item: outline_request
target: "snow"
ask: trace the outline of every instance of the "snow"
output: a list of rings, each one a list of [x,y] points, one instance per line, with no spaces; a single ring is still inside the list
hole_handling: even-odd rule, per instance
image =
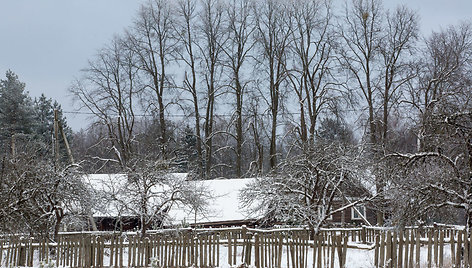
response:
[[[244,178],[240,179],[230,179],[202,180],[188,181],[188,187],[205,187],[210,195],[208,199],[208,205],[204,211],[198,211],[196,215],[194,209],[187,205],[182,205],[174,204],[169,212],[169,220],[166,224],[173,225],[181,225],[185,223],[197,223],[231,221],[253,219],[247,214],[246,209],[240,207],[239,196],[241,190],[256,179],[253,178]],[[124,188],[127,178],[127,174],[89,174],[83,177],[84,182],[97,192],[105,195],[115,195],[119,198],[126,198],[124,194],[119,191]],[[109,201],[101,203],[93,212],[93,217],[102,217],[129,216],[126,212],[120,210],[121,205],[113,201]],[[185,180],[188,173],[172,173],[168,176],[173,176],[177,180]],[[162,191],[162,189],[153,189],[156,191]]]
[[[175,206],[170,210],[169,215],[172,220],[171,223],[175,225],[183,223],[196,223],[213,222],[230,221],[252,219],[247,213],[245,208],[240,207],[239,195],[240,191],[250,183],[254,181],[254,178],[243,178],[241,179],[224,179],[200,181],[193,181],[189,182],[191,188],[191,183],[200,183],[207,188],[212,197],[207,208],[207,211],[202,213],[197,213],[196,218],[195,217],[195,211],[187,206]]]
[[[129,197],[129,194],[124,192],[123,191],[127,182],[128,176],[125,174],[88,174],[83,177],[84,183],[92,188],[97,194],[96,206],[93,211],[93,217],[106,217],[129,216],[135,216],[131,212],[126,210],[123,205]],[[187,177],[187,173],[170,173],[167,175],[177,180],[185,180]],[[166,190],[158,186],[153,186],[151,190],[153,192],[157,192]],[[109,198],[107,197],[113,196],[121,202],[114,201]],[[100,196],[106,197],[104,200],[100,200]]]

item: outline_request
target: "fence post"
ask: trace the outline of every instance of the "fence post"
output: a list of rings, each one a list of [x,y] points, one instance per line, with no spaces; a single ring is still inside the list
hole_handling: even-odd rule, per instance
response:
[[[312,249],[313,253],[313,268],[316,268],[316,255],[318,240],[317,234],[314,234],[313,237],[313,251]],[[279,267],[281,266],[276,266]]]
[[[410,243],[409,232],[406,228],[404,234],[404,259],[403,264],[404,262],[404,267],[408,268],[409,253]]]
[[[472,267],[472,243],[470,235],[470,231],[468,228],[466,231],[469,248],[469,252],[468,250],[469,254],[469,265],[471,265]]]
[[[403,230],[400,230],[398,236],[398,250],[397,263],[397,267],[403,267],[403,263],[404,247],[404,234]]]
[[[414,232],[415,231],[411,230],[409,232],[410,241],[409,242],[409,256],[408,267],[413,268],[414,266],[413,267],[414,261],[413,263],[414,247],[414,243],[415,239]]]
[[[243,242],[243,248],[241,256],[242,258],[242,263],[248,265],[250,264],[248,263],[247,262],[247,250],[246,235],[247,229],[246,225],[243,225],[241,229],[241,238]]]
[[[380,249],[379,256],[379,267],[384,267],[385,261],[385,231],[382,231],[380,235],[380,246],[379,251]]]
[[[439,240],[438,242],[439,231],[436,225],[435,224],[434,237],[433,236],[434,244],[434,263],[437,267],[438,266],[439,260]]]
[[[19,260],[18,262],[19,266],[25,266],[26,264],[26,240],[22,238],[19,242]]]
[[[335,254],[335,232],[331,232],[331,246],[329,247],[331,252],[331,260],[330,267],[333,268],[334,268]]]
[[[380,243],[380,237],[377,233],[377,235],[375,235],[375,246],[374,259],[374,263],[375,267],[379,267],[379,259]]]
[[[464,234],[464,238],[463,242],[464,246],[463,245],[464,249],[463,253],[464,253],[463,257],[464,263],[464,267],[469,267],[469,253],[470,255],[469,248],[469,244],[467,231],[464,231],[463,236]]]
[[[419,230],[417,230],[416,233],[415,237],[416,241],[416,253],[415,266],[416,268],[420,268],[420,244],[421,234]]]
[[[232,263],[232,240],[231,231],[228,231],[227,237],[228,249],[228,265],[230,266],[234,265]]]
[[[255,247],[254,245],[255,253],[255,264],[256,268],[260,268],[260,254],[259,249],[260,251],[259,244],[259,235],[257,233],[254,235],[255,241]]]
[[[454,265],[455,263],[455,255],[456,257],[455,250],[454,231],[451,230],[450,235],[450,240],[451,256],[451,264]]]
[[[388,232],[387,230],[386,247],[386,252],[385,265],[388,267],[392,267],[392,235],[390,229]]]
[[[432,230],[428,230],[427,233],[428,238],[427,253],[427,264],[428,268],[431,268],[432,264],[432,252],[433,246],[432,239],[434,235],[434,231]]]
[[[443,267],[443,263],[444,245],[444,231],[440,229],[439,234],[439,267]]]
[[[86,242],[85,247],[86,263],[86,267],[91,267],[93,264],[93,252],[94,250],[92,246],[92,237],[91,235],[87,235],[85,241]]]
[[[362,243],[366,244],[367,243],[366,230],[366,226],[362,226],[361,235]]]
[[[234,234],[233,237],[233,264],[234,265],[236,264],[237,254],[237,241],[238,237],[237,234]]]
[[[394,231],[392,237],[391,257],[391,263],[390,267],[397,267],[397,238],[398,236],[397,231]]]
[[[457,238],[456,255],[456,266],[454,267],[461,267],[462,248],[462,231],[458,231],[457,234]]]
[[[342,254],[342,236],[337,234],[333,242],[335,242],[338,255],[339,266],[340,268],[344,268],[344,266]]]
[[[220,267],[220,242],[221,244],[220,239],[220,234],[218,234],[216,238],[217,240],[217,262],[216,266],[219,267]]]

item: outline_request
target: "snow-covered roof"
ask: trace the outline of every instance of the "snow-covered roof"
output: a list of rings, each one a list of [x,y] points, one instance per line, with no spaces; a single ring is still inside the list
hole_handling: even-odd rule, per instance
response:
[[[97,196],[95,196],[95,205],[92,212],[94,217],[105,217],[128,216],[136,216],[126,208],[127,203],[130,194],[138,194],[126,192],[126,185],[128,178],[127,174],[87,174],[82,178],[85,184],[91,187]],[[188,173],[169,173],[168,176],[176,180],[186,180]],[[159,186],[153,186],[151,191],[156,192],[163,191],[166,190]],[[113,199],[120,200],[121,202],[117,201],[113,201]]]
[[[247,213],[245,209],[240,206],[239,192],[251,182],[253,182],[255,178],[244,178],[240,179],[223,179],[199,181],[193,181],[189,183],[201,183],[205,186],[212,197],[209,201],[209,203],[205,212],[198,212],[195,216],[195,211],[189,207],[177,206],[173,207],[170,211],[169,214],[172,224],[193,223],[232,221],[252,219]]]
[[[254,178],[247,178],[243,179],[227,179],[187,181],[188,187],[201,187],[205,188],[208,196],[208,203],[206,207],[202,209],[198,209],[196,215],[194,210],[191,206],[174,204],[168,213],[168,220],[167,224],[177,225],[185,223],[199,223],[229,221],[252,219],[240,205],[239,194],[244,187],[254,180]],[[84,182],[89,185],[96,192],[105,196],[112,194],[119,198],[126,199],[126,193],[120,192],[128,178],[126,174],[89,174],[84,177]],[[100,217],[131,216],[129,212],[122,210],[122,206],[117,202],[112,201],[102,202],[93,210],[93,216]],[[186,180],[188,173],[171,173],[168,174],[178,180]]]

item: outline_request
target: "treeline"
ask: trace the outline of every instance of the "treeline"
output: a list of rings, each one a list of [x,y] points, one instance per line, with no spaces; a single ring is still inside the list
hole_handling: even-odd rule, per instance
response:
[[[70,162],[64,144],[63,135],[55,135],[54,124],[61,126],[65,137],[72,138],[72,131],[68,126],[60,105],[54,100],[43,95],[33,99],[25,89],[25,85],[13,71],[7,71],[4,79],[0,79],[0,197],[0,232],[26,232],[47,234],[49,230],[56,233],[66,217],[73,221],[77,221],[77,214],[84,212],[82,204],[89,202],[81,197],[88,196],[86,189],[74,170],[70,170]]]
[[[421,36],[418,15],[406,6],[386,10],[380,0],[348,0],[344,6],[335,8],[330,1],[225,0],[177,1],[154,0],[144,4],[129,27],[98,52],[70,90],[82,106],[96,118],[94,126],[82,135],[82,152],[89,148],[92,170],[133,170],[142,159],[159,159],[169,161],[170,165],[197,178],[236,177],[271,175],[294,178],[293,186],[273,181],[280,189],[264,181],[261,191],[275,198],[268,200],[266,209],[283,213],[293,210],[285,206],[291,203],[279,197],[285,195],[297,209],[304,207],[300,215],[311,215],[320,209],[329,215],[331,200],[355,184],[361,189],[353,195],[370,196],[371,206],[378,211],[377,222],[382,225],[385,220],[402,224],[413,219],[439,217],[444,206],[464,209],[472,226],[472,208],[468,194],[461,193],[461,188],[472,192],[471,163],[472,148],[470,119],[472,55],[472,29],[470,23],[464,22]],[[324,218],[316,218],[311,225],[316,227]]]
[[[14,155],[18,152],[22,153],[27,152],[42,157],[50,157],[54,160],[53,152],[54,128],[54,111],[57,110],[58,120],[60,122],[65,134],[71,138],[72,130],[68,127],[66,119],[63,114],[61,106],[57,101],[47,97],[43,94],[39,97],[33,99],[25,89],[25,84],[19,80],[18,76],[10,70],[5,73],[5,79],[0,79],[0,156],[3,157]],[[62,136],[60,136],[62,147],[61,145],[60,150],[64,150]]]
[[[97,53],[70,88],[76,102],[95,121],[85,129],[72,134],[71,147],[80,173],[126,173],[130,177],[127,188],[140,193],[136,204],[147,204],[151,207],[132,207],[150,223],[169,200],[166,196],[151,205],[152,186],[170,183],[163,174],[171,172],[188,172],[193,178],[242,177],[259,177],[251,189],[247,189],[243,199],[248,206],[257,198],[264,197],[258,208],[272,218],[307,224],[315,230],[333,213],[333,200],[345,200],[351,207],[362,203],[377,210],[377,224],[408,224],[417,220],[452,219],[457,211],[444,209],[452,207],[463,211],[468,225],[472,226],[472,27],[469,22],[449,26],[423,37],[419,33],[417,13],[404,6],[389,10],[378,0],[353,0],[335,9],[330,1],[305,0],[289,1],[265,0],[181,0],[177,1],[153,0],[143,5],[131,25]],[[42,170],[52,173],[57,182],[46,188],[42,207],[49,218],[48,224],[62,222],[60,211],[65,209],[66,200],[81,200],[72,210],[86,218],[90,216],[93,203],[67,183],[76,180],[75,185],[80,185],[80,176],[72,172],[65,157],[60,167],[50,166]],[[10,176],[11,185],[22,176],[28,181],[39,176],[31,171],[15,174],[6,164],[26,168],[29,160],[44,168],[44,163],[26,153],[24,158],[3,160],[2,176]],[[10,128],[2,124],[4,152],[11,151],[12,138],[37,132],[17,129],[16,124],[27,126],[19,119],[6,115]],[[13,198],[15,206],[23,208],[20,198]],[[11,72],[5,81],[18,80]],[[21,193],[34,195],[25,186]],[[58,195],[60,188],[71,196]],[[6,208],[2,213],[12,215]],[[143,223],[142,230],[150,227]]]
[[[463,81],[465,69],[461,65],[470,52],[464,47],[470,38],[470,25],[464,24],[445,28],[424,38],[420,37],[417,14],[404,5],[387,11],[380,1],[347,1],[345,8],[335,9],[330,1],[252,1],[248,0],[228,1],[211,0],[199,1],[175,1],[148,1],[142,6],[133,24],[117,36],[94,57],[71,89],[84,111],[93,113],[96,121],[92,128],[80,133],[78,151],[83,152],[91,145],[103,141],[102,145],[87,152],[102,159],[114,159],[115,169],[123,169],[129,160],[137,155],[172,160],[180,165],[182,171],[190,171],[204,178],[252,176],[274,171],[283,160],[297,154],[313,151],[317,141],[323,138],[351,143],[363,143],[385,152],[394,151],[411,152],[420,151],[428,147],[425,116],[446,82]]]

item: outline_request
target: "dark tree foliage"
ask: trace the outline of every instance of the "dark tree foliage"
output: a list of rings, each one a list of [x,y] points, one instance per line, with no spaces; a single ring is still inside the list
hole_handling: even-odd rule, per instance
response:
[[[32,130],[32,107],[30,98],[25,90],[25,84],[21,82],[16,74],[9,70],[6,73],[6,80],[0,80],[0,140],[2,143],[2,151],[7,152],[12,151],[10,146],[14,146],[15,135],[21,136],[31,134]]]

